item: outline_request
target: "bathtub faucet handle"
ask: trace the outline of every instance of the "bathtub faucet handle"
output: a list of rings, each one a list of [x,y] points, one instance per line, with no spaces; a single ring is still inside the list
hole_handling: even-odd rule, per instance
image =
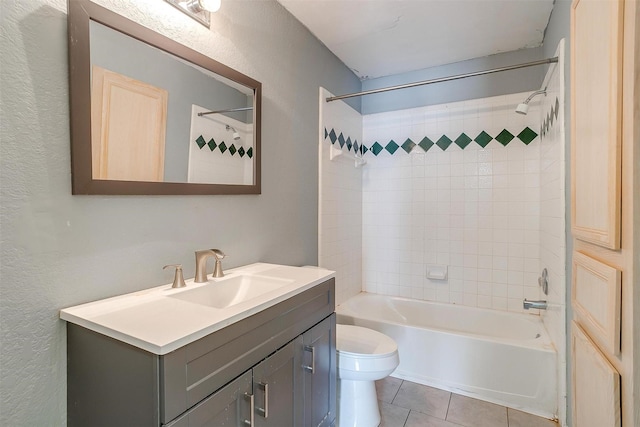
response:
[[[537,300],[539,301],[528,300],[525,298],[523,302],[523,308],[526,310],[533,309],[537,309],[546,310],[547,308],[547,301],[545,300]]]

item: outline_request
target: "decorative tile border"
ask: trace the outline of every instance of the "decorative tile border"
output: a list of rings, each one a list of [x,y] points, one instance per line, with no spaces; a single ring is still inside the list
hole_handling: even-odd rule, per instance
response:
[[[228,148],[224,141],[218,143],[212,138],[207,142],[201,134],[195,141],[195,142],[201,151],[205,145],[209,147],[210,151],[214,152],[217,148],[222,155],[226,153],[233,156],[237,153],[241,158],[247,155],[250,160],[253,156],[253,148],[251,147],[246,150],[241,146],[237,147],[232,143]]]
[[[558,117],[560,106],[558,97],[555,98],[555,104],[552,105],[550,110],[544,118],[540,129],[540,133],[541,137],[545,137],[547,133],[551,130]]]
[[[412,139],[408,138],[400,144],[392,140],[385,144],[377,141],[373,143],[370,147],[359,145],[355,139],[352,145],[350,136],[345,139],[343,133],[337,134],[334,128],[329,130],[325,127],[325,140],[328,139],[331,144],[339,143],[341,149],[346,145],[348,150],[363,155],[368,152],[370,152],[377,156],[385,149],[391,156],[397,152],[401,152],[399,149],[408,154],[418,146],[425,152],[429,151],[435,144],[443,151],[453,144],[465,149],[474,140],[480,147],[484,148],[494,139],[504,146],[506,146],[516,138],[526,145],[529,145],[539,134],[526,126],[522,131],[515,135],[508,130],[504,129],[494,137],[485,131],[481,132],[473,139],[463,132],[454,139],[444,134],[439,138],[435,142],[426,136],[418,142],[414,142]],[[557,118],[557,106],[555,114]]]

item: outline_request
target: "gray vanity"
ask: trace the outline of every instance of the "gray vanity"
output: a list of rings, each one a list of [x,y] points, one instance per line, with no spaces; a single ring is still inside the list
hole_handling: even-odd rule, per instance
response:
[[[173,290],[169,285],[133,294],[62,310],[61,317],[67,321],[68,381],[68,426],[278,426],[330,426],[335,424],[336,412],[335,299],[335,280],[328,270],[256,264],[231,273],[228,278],[200,285],[188,282],[187,290]],[[226,282],[237,287],[234,276],[251,278],[278,277],[284,285],[257,296],[244,296],[224,308],[209,308],[205,298],[196,303],[183,300],[184,292],[215,292],[224,288]],[[171,329],[173,321],[180,326],[166,335],[153,331],[154,319],[158,328]],[[138,325],[132,312],[140,315]]]

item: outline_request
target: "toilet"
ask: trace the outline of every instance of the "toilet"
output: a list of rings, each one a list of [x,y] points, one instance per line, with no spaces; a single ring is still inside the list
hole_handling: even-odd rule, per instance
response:
[[[337,324],[336,329],[337,368],[338,384],[338,427],[377,427],[381,421],[375,385],[375,381],[385,378],[395,370],[399,363],[397,344],[393,339],[377,331],[357,326]]]

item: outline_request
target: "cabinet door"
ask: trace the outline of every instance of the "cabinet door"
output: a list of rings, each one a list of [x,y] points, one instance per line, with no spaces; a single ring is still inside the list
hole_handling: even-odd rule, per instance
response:
[[[253,425],[252,418],[253,397],[252,394],[252,372],[248,371],[206,399],[182,416],[166,425],[166,427],[221,427],[225,426],[238,427],[249,425]]]
[[[255,399],[255,427],[267,426],[276,427],[296,427],[300,426],[302,402],[296,391],[302,388],[296,384],[302,379],[299,373],[300,361],[300,354],[297,350],[301,345],[302,338],[298,337],[288,344],[255,366],[253,370],[254,375],[253,384]]]
[[[622,36],[623,0],[602,1],[586,0],[573,0],[571,25],[571,87],[572,121],[571,138],[572,229],[574,237],[611,249],[620,249],[621,199],[622,86]]]
[[[335,313],[330,316],[303,334],[303,351],[304,391],[304,426],[311,427],[332,425],[336,417],[336,338],[335,334],[336,328]]]
[[[573,422],[576,427],[620,427],[621,423],[620,380],[620,375],[587,336],[574,320],[572,325],[571,350],[573,373],[572,377],[574,398],[573,413]]]

